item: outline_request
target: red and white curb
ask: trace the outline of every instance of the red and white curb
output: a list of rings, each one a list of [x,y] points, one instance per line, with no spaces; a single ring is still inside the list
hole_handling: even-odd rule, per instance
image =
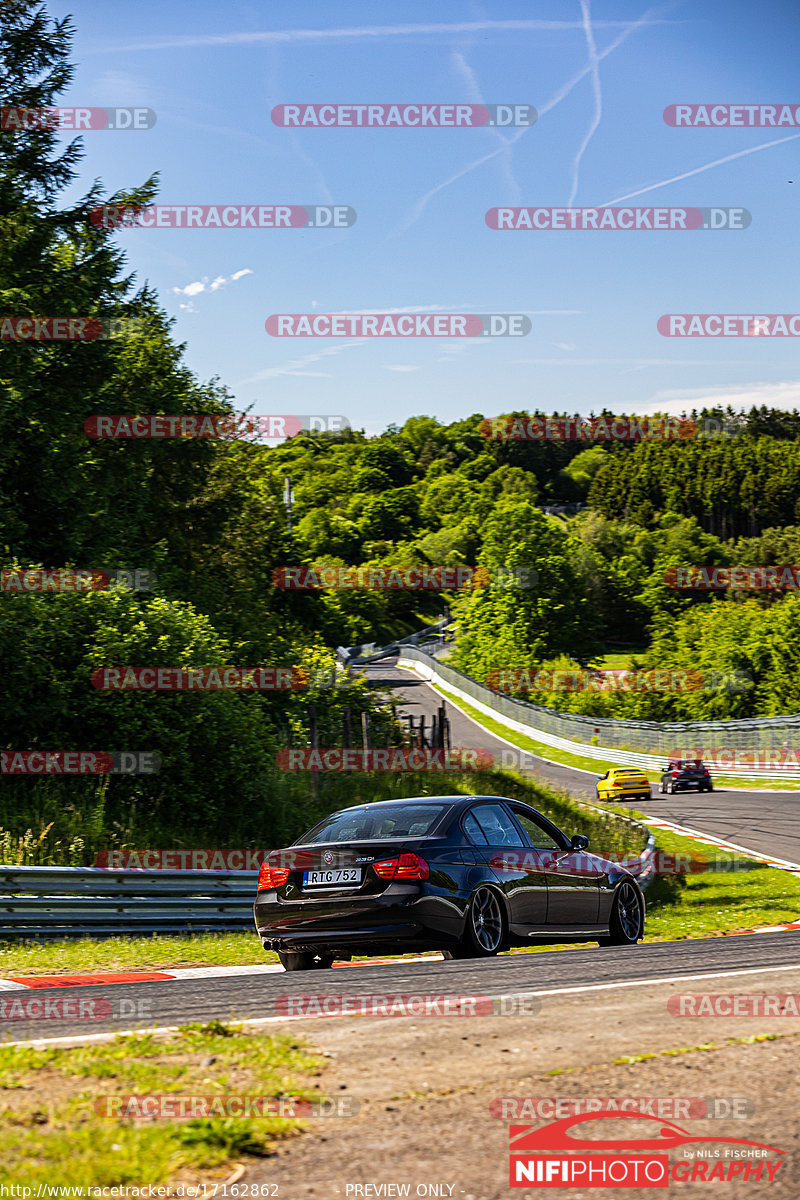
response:
[[[195,968],[181,968],[160,972],[118,973],[101,973],[89,975],[72,975],[10,978],[0,979],[0,993],[24,990],[66,988],[81,986],[95,986],[232,977],[279,973],[284,974],[284,968],[279,964],[223,966]],[[344,968],[416,963],[431,961],[431,956],[369,958],[355,962],[340,962],[334,964],[334,968]],[[740,930],[723,936],[735,936],[800,930],[800,921],[791,923]],[[508,952],[509,956],[517,956],[526,952],[522,949]]]
[[[110,985],[246,976],[262,974],[283,973],[284,969],[279,963],[271,964],[177,968],[166,971],[119,973],[76,974],[34,977],[13,977],[0,979],[0,992],[36,989]],[[749,859],[800,877],[800,864],[767,856],[735,843],[712,837],[694,829],[661,819],[648,818],[648,827],[670,831],[715,848],[744,854]],[[334,968],[343,968],[429,961],[430,956],[389,956],[352,962],[335,963]],[[737,931],[726,936],[735,936],[800,930],[800,921]]]
[[[648,978],[511,993],[489,992],[489,998],[501,1000],[507,997],[538,997],[565,996],[643,987],[649,987],[693,981],[704,982],[714,979],[796,972],[799,964],[785,964],[776,966],[748,968],[711,972],[683,974],[657,979]],[[180,1032],[179,1026],[153,1026],[134,1029],[125,1029],[93,1034],[85,1034],[4,1042],[2,1047],[23,1047],[44,1048],[49,1046],[62,1048],[115,1042],[122,1037],[169,1036]],[[325,1019],[337,1020],[347,1016],[350,1020],[351,1014],[297,1014],[245,1019],[234,1023],[245,1032],[255,1032],[273,1025],[283,1025],[292,1021]]]
[[[177,968],[166,971],[120,973],[102,973],[78,975],[15,977],[0,979],[0,993],[21,990],[111,985],[193,979],[219,978],[277,973],[284,974],[284,968],[278,963],[260,965],[217,966],[193,968]],[[378,958],[351,962],[339,962],[334,964],[335,969],[386,964],[428,961],[427,956]]]
[[[800,877],[800,864],[764,855],[747,847],[711,836],[695,829],[660,819],[647,817],[648,827],[671,831],[712,847],[732,851],[746,855],[751,860],[760,862],[769,867],[785,871]]]

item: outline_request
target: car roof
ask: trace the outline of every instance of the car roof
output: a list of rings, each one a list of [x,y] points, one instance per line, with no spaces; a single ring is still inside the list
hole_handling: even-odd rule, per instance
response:
[[[461,804],[466,805],[476,800],[486,800],[513,803],[509,798],[495,795],[491,796],[483,796],[459,794],[455,795],[447,795],[398,798],[384,801],[367,801],[334,811],[345,812],[357,809],[370,808],[386,808],[411,804]],[[519,803],[528,803],[523,800]],[[532,804],[527,805],[532,808]]]

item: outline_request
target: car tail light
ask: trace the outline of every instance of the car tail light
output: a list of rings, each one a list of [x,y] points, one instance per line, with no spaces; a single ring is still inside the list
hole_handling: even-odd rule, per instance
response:
[[[257,884],[257,891],[274,889],[279,887],[286,883],[290,872],[289,867],[278,867],[267,862],[261,863]]]
[[[429,875],[429,868],[427,862],[415,853],[404,853],[396,858],[373,863],[373,869],[380,878],[388,880],[397,879],[427,879]]]

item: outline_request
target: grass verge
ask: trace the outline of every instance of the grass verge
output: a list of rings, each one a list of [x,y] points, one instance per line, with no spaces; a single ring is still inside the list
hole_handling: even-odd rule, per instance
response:
[[[273,1097],[284,1100],[283,1112],[292,1113],[291,1099],[320,1100],[319,1082],[308,1086],[308,1076],[321,1074],[320,1062],[299,1039],[285,1035],[248,1035],[232,1024],[187,1025],[173,1035],[159,1039],[142,1035],[103,1044],[66,1049],[0,1046],[0,1182],[87,1186],[160,1184],[222,1179],[242,1156],[269,1157],[277,1141],[301,1134],[306,1122],[290,1116],[177,1119],[108,1117],[101,1114],[115,1098],[159,1095],[211,1097],[236,1096]]]
[[[278,962],[277,954],[264,951],[253,929],[249,932],[138,936],[74,939],[60,941],[0,943],[0,979],[20,975],[53,975],[103,970],[107,972],[152,971],[183,967],[248,965]]]
[[[762,926],[787,924],[800,919],[800,878],[783,871],[764,866],[743,854],[715,852],[705,844],[667,831],[657,830],[655,834],[656,850],[669,855],[687,855],[698,864],[708,862],[708,869],[675,875],[660,874],[647,891],[647,930],[645,941],[666,941],[727,935]],[[557,753],[560,763],[602,773],[595,763],[590,769],[583,766],[588,760],[554,750],[506,727],[459,699],[458,707],[485,729],[532,753],[551,758]],[[647,824],[647,813],[596,803],[609,812],[624,813]],[[436,688],[444,698],[447,693]]]
[[[457,701],[452,698],[452,694],[430,681],[429,686],[448,701],[490,732],[522,749],[561,765],[585,771],[598,777],[604,774],[607,770],[619,767],[619,763],[603,759],[596,759],[561,750],[516,731],[488,716],[459,697]],[[751,790],[800,791],[800,781],[778,781],[762,778],[744,779],[740,777],[730,777],[712,772],[715,786],[719,789]],[[644,773],[652,783],[657,783],[662,773],[646,769]]]
[[[658,876],[646,893],[647,911],[647,941],[668,941],[728,935],[758,927],[787,924],[800,919],[800,879],[786,871],[768,867],[742,854],[714,850],[707,845],[665,830],[656,830],[655,835],[656,849],[670,856],[678,855],[689,856],[698,868],[683,874]],[[636,813],[638,817],[646,822],[646,814]]]

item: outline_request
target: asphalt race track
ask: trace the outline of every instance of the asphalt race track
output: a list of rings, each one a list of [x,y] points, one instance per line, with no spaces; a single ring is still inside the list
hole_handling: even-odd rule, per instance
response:
[[[715,791],[701,795],[686,793],[670,796],[658,794],[653,786],[648,814],[736,844],[750,850],[800,864],[800,791]],[[359,668],[376,690],[392,696],[400,711],[417,717],[424,714],[427,726],[444,698],[451,727],[451,745],[462,748],[487,748],[499,755],[508,746],[463,714],[445,697],[409,671],[397,668],[394,657]],[[573,795],[595,801],[595,775],[539,759],[536,774]]]
[[[271,1018],[284,1028],[289,1018],[276,1015],[276,999],[289,994],[445,994],[497,996],[587,988],[587,996],[597,989],[618,985],[625,994],[635,986],[708,975],[738,976],[743,989],[748,991],[748,975],[764,970],[800,967],[800,931],[608,948],[592,947],[518,955],[509,954],[482,961],[446,961],[437,957],[413,962],[374,963],[327,971],[244,975],[212,978],[0,992],[0,1004],[8,1012],[13,1001],[76,999],[77,1003],[105,999],[116,1009],[123,1000],[123,1016],[101,1019],[0,1020],[0,1036],[11,1041],[73,1037],[83,1040],[96,1033],[140,1027],[170,1027],[196,1021]],[[135,1005],[139,1019],[135,1020],[129,1015]],[[760,988],[769,976],[759,976]],[[93,1008],[85,1003],[84,1013]]]
[[[254,1020],[283,1027],[289,1019],[275,1002],[289,994],[460,994],[498,997],[519,994],[591,994],[608,990],[629,996],[637,987],[700,977],[738,977],[745,988],[750,975],[759,973],[760,987],[772,972],[800,967],[800,930],[623,947],[586,947],[532,954],[505,954],[489,960],[445,961],[438,957],[358,964],[335,970],[287,976],[284,971],[143,982],[3,990],[0,983],[0,1038],[11,1041],[70,1038],[82,1042],[95,1035],[135,1028],[161,1028],[214,1019]],[[654,796],[647,810],[654,815],[792,862],[800,862],[800,833],[793,818],[800,794],[727,791],[701,796]],[[439,693],[388,659],[362,668],[373,688],[392,697],[401,710],[430,719],[443,700]],[[509,745],[488,733],[447,701],[453,747],[485,747],[499,754]],[[539,759],[535,773],[575,795],[594,800],[594,776]],[[73,1003],[53,1014],[52,1006],[46,1019],[12,1018],[18,999],[25,1005],[32,1000]]]

